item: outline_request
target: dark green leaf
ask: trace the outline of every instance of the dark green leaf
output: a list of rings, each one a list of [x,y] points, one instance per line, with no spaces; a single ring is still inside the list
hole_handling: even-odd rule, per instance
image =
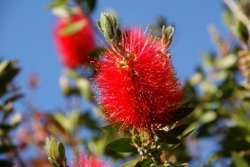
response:
[[[0,145],[0,153],[5,153],[12,150],[16,148],[14,145]]]
[[[89,113],[84,113],[86,114],[81,114],[79,120],[79,124],[85,126],[86,126],[91,129],[96,130],[100,130],[100,128],[97,121],[93,119]]]
[[[116,140],[115,140],[111,142],[108,144],[107,145],[108,148],[114,151],[119,152],[137,152],[137,150],[134,146],[130,145],[132,144],[132,142],[130,138],[121,138]]]
[[[246,44],[249,38],[249,33],[248,29],[245,24],[240,21],[238,25],[238,35],[240,39],[241,40],[243,40]]]
[[[162,140],[166,143],[171,144],[176,144],[180,143],[180,141],[177,137],[170,133],[162,130],[157,130],[155,131],[156,133],[161,139]]]
[[[7,131],[11,130],[12,126],[10,125],[4,124],[0,124],[0,129],[5,132],[9,132]]]
[[[90,56],[93,57],[100,57],[102,53],[104,53],[105,50],[102,48],[96,48],[98,49],[94,49],[94,50],[90,52]]]
[[[87,4],[90,12],[94,10],[96,5],[96,0],[87,0]]]
[[[60,142],[58,142],[57,145],[57,150],[58,156],[61,162],[65,161],[66,157],[65,156],[65,150],[64,145]]]
[[[249,165],[246,160],[240,157],[237,152],[234,151],[232,154],[234,167],[249,167],[250,163]]]
[[[194,108],[179,108],[181,109],[174,110],[169,112],[168,114],[171,118],[172,117],[173,120],[178,121],[186,117],[191,113],[193,112]]]
[[[121,167],[135,167],[136,163],[137,165],[138,160],[132,160],[134,161],[130,161],[125,163],[120,166]]]
[[[22,95],[24,94],[19,93],[14,95],[13,95],[5,100],[4,103],[12,102],[24,96]]]
[[[11,163],[11,162],[6,160],[0,159],[0,166],[3,167],[13,167],[13,163]]]
[[[189,126],[185,125],[181,125],[179,126],[178,126],[170,130],[169,133],[170,133],[174,136],[178,136]]]
[[[152,162],[152,160],[150,159],[144,159],[143,161],[139,161],[135,166],[136,167],[149,167]]]
[[[103,127],[101,128],[107,131],[114,132],[118,132],[120,129],[123,123],[120,123],[116,124],[110,124]]]
[[[1,85],[0,87],[2,87],[6,85],[7,83],[11,82],[14,77],[19,73],[20,69],[16,69],[18,68],[14,69],[10,69],[6,71],[5,71],[2,73],[0,73],[0,81]]]

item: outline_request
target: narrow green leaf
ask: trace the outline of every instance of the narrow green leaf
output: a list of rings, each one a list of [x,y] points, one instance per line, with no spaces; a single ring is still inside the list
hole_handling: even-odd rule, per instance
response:
[[[149,167],[152,162],[152,160],[150,159],[144,159],[143,161],[139,161],[135,166],[136,167]]]
[[[65,153],[65,149],[63,144],[60,142],[58,142],[57,145],[57,150],[58,156],[61,162],[66,161]]]
[[[85,26],[87,25],[87,21],[83,20],[78,21],[73,23],[71,23],[59,32],[61,33],[59,34],[64,35],[71,35],[76,33],[80,30]]]
[[[234,151],[232,154],[233,159],[233,163],[235,167],[249,167],[250,163],[249,165],[246,160],[240,157],[237,153],[237,152]]]
[[[178,121],[186,117],[193,112],[194,108],[179,108],[181,109],[174,110],[169,112],[168,114],[171,118],[172,117],[173,120]]]
[[[166,143],[171,144],[176,144],[180,143],[180,140],[175,136],[169,132],[164,131],[160,130],[157,130],[155,131],[156,133],[161,139],[162,140]]]
[[[185,125],[181,125],[179,126],[178,126],[170,130],[169,133],[170,133],[174,136],[178,136],[189,126]]]
[[[188,164],[186,163],[181,164],[177,163],[167,162],[169,163],[165,163],[164,166],[165,167],[188,167]]]
[[[51,137],[51,141],[50,146],[48,146],[49,151],[50,149],[51,154],[51,158],[55,160],[57,155],[57,143],[55,138],[53,137]]]
[[[96,4],[96,0],[87,0],[88,7],[91,13],[95,8]]]
[[[110,124],[103,127],[101,128],[107,131],[114,132],[115,132],[119,131],[123,123],[120,123],[116,124]]]
[[[137,152],[137,150],[134,146],[130,145],[132,144],[132,142],[130,138],[121,138],[116,140],[115,140],[111,142],[108,144],[107,145],[108,148],[114,151],[119,152]]]
[[[191,134],[195,129],[194,129],[190,131],[181,137],[181,141],[182,140]]]
[[[136,163],[137,165],[138,160],[132,160],[134,161],[130,161],[125,163],[120,166],[121,167],[135,167]]]
[[[63,5],[67,5],[67,0],[54,0],[53,2],[47,5],[47,8],[51,8],[49,9],[53,8]]]

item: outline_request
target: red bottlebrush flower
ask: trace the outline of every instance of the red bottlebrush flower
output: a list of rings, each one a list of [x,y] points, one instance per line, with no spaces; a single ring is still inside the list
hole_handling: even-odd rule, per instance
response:
[[[68,18],[64,18],[58,21],[58,22],[54,31],[54,35],[55,43],[59,52],[61,61],[62,61],[65,66],[72,68],[74,68],[82,64],[87,63],[87,65],[89,61],[88,57],[90,52],[96,47],[95,43],[94,32],[93,28],[89,19],[87,15],[81,14],[74,14],[76,15],[72,15]],[[68,25],[73,24],[77,22],[81,22],[82,21],[84,25],[78,32],[67,34],[63,33],[63,31]]]
[[[85,156],[87,155],[83,156],[81,153],[78,158],[80,158],[77,160],[79,161],[75,163],[74,161],[73,163],[73,167],[107,167],[107,166],[104,162],[100,161],[97,160],[95,156],[91,155],[92,156]]]
[[[180,87],[180,81],[175,77],[175,73],[169,54],[163,53],[161,39],[154,38],[149,34],[144,34],[140,27],[123,32],[121,45],[124,51],[122,52],[112,48],[105,48],[106,51],[97,66],[97,74],[95,78],[96,85],[100,94],[100,101],[108,120],[112,123],[123,123],[123,127],[133,126],[142,130],[145,130],[150,133],[152,129],[162,127],[173,124],[175,121],[170,111],[177,109],[180,105],[183,99],[183,92]]]

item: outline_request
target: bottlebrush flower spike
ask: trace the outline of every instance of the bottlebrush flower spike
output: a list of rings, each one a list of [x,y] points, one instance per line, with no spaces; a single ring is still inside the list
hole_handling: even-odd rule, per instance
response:
[[[87,15],[83,14],[73,14],[68,17],[60,20],[59,20],[54,31],[54,38],[57,49],[58,49],[60,58],[64,65],[70,68],[74,68],[85,63],[86,64],[90,63],[89,62],[89,58],[88,57],[90,53],[96,47],[94,35],[94,30],[89,19]]]
[[[104,162],[100,161],[97,160],[95,156],[91,155],[92,156],[84,155],[84,157],[81,153],[78,158],[78,161],[77,162],[73,162],[73,167],[107,167],[107,166]]]
[[[161,49],[167,45],[161,43],[161,39],[154,37],[149,34],[143,33],[141,28],[131,28],[122,32],[122,39],[120,45],[123,51],[117,49],[113,47],[110,48],[106,47],[104,55],[97,63],[97,74],[95,77],[95,82],[100,94],[100,102],[107,117],[107,120],[113,123],[123,123],[123,127],[133,126],[142,130],[146,130],[150,134],[152,129],[163,127],[175,123],[173,116],[168,114],[179,107],[183,99],[183,92],[180,87],[180,82],[175,76],[175,71],[171,63],[171,58],[170,54],[165,54]]]

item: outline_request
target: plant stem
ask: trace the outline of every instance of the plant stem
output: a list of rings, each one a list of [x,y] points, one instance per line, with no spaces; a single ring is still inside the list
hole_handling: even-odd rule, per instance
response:
[[[248,18],[246,16],[238,7],[233,0],[223,0],[224,2],[235,15],[241,22],[245,24],[245,25],[248,29],[249,33],[250,31],[250,22]]]

